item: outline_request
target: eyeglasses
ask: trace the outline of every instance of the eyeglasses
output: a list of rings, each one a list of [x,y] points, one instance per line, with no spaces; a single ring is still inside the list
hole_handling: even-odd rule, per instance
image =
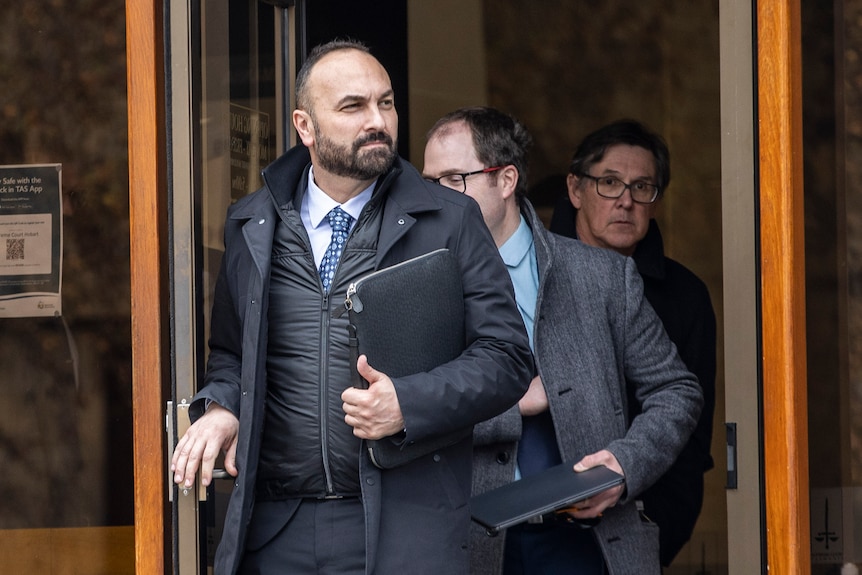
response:
[[[605,176],[597,177],[587,174],[581,176],[595,181],[597,194],[605,198],[614,199],[621,197],[626,189],[630,190],[632,199],[634,202],[642,204],[650,204],[656,201],[659,193],[659,186],[639,180],[628,184],[613,176]]]
[[[496,166],[465,173],[454,173],[445,175],[438,178],[426,178],[428,181],[445,186],[462,193],[466,193],[466,178],[473,175],[491,173],[501,169],[506,166]]]

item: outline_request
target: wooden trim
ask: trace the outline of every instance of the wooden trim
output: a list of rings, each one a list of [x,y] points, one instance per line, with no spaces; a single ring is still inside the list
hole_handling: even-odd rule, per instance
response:
[[[164,118],[162,3],[157,0],[126,0],[126,11],[130,211],[131,243],[131,310],[132,338],[135,530],[135,572],[139,575],[163,575],[165,571],[165,514],[164,401],[162,389],[162,338],[161,309],[163,278],[161,265],[164,198],[158,192],[165,189]]]
[[[24,574],[63,573],[85,573],[89,575],[133,575],[135,566],[131,550],[134,545],[134,530],[132,526],[109,526],[105,527],[44,528],[0,530],[0,563],[4,573]]]
[[[810,574],[807,402],[805,316],[804,214],[803,207],[802,148],[801,24],[799,0],[757,0],[757,53],[760,191],[760,241],[761,255],[764,449],[767,557],[769,572],[784,574]]]

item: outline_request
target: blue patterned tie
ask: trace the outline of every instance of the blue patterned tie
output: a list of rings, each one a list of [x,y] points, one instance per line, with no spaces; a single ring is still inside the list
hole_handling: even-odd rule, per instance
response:
[[[345,243],[347,239],[350,226],[354,218],[337,206],[326,215],[332,229],[332,234],[330,243],[324,255],[319,268],[320,277],[325,291],[328,292],[339,260]]]

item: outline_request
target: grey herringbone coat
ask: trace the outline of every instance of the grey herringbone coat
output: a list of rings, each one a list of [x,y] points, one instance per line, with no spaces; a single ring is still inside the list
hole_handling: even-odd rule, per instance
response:
[[[611,575],[644,575],[660,573],[657,526],[641,519],[635,504],[636,497],[669,468],[695,427],[703,399],[697,380],[686,368],[652,308],[644,298],[641,279],[632,260],[609,250],[597,248],[546,231],[528,201],[523,200],[522,212],[533,231],[540,278],[534,325],[535,360],[545,387],[563,461],[572,461],[605,448],[613,452],[626,476],[626,491],[616,506],[606,511],[594,531]],[[517,407],[476,427],[474,438],[473,494],[477,494],[512,480],[521,420]],[[505,536],[489,537],[475,524],[471,536],[471,573],[485,575],[500,575]],[[629,424],[626,381],[630,382],[644,411]]]

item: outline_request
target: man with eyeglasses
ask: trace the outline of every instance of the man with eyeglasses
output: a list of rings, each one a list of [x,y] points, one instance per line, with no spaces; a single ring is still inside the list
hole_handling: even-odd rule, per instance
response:
[[[566,461],[573,462],[575,472],[602,464],[624,475],[625,485],[608,490],[561,512],[537,517],[492,538],[475,524],[471,535],[471,573],[492,575],[601,574],[659,574],[657,527],[642,520],[634,500],[670,466],[696,423],[702,399],[695,377],[687,370],[643,294],[641,281],[631,259],[546,232],[525,194],[530,133],[515,119],[493,108],[475,107],[459,109],[441,118],[428,132],[422,176],[475,198],[511,276],[518,308],[526,325],[536,367],[527,393],[514,408],[474,427],[473,494],[478,494]],[[646,406],[634,422],[628,416],[632,407],[626,383],[634,390],[634,400]]]
[[[661,563],[667,567],[690,538],[701,510],[704,496],[704,474],[714,466],[710,453],[715,395],[716,357],[716,320],[707,287],[696,275],[679,263],[665,256],[660,231],[654,218],[658,204],[670,180],[669,152],[664,140],[637,121],[621,120],[600,128],[584,138],[574,154],[567,178],[568,193],[555,207],[550,229],[554,232],[579,239],[588,244],[609,249],[632,257],[643,280],[645,296],[656,311],[686,365],[698,378],[704,394],[704,405],[695,432],[670,470],[642,495],[644,514],[660,526]]]

